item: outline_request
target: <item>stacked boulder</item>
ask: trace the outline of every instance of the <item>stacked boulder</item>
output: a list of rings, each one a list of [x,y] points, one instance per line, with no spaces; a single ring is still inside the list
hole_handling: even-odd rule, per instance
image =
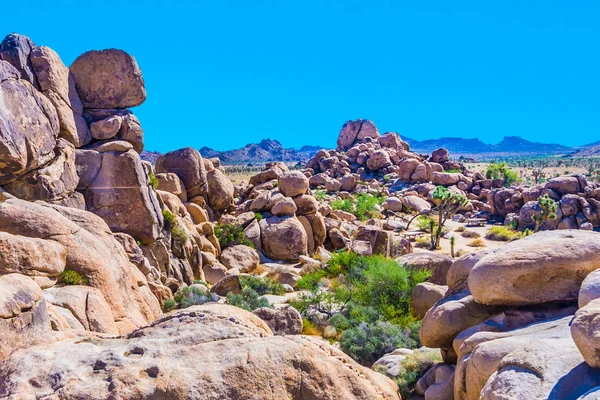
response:
[[[467,255],[455,260],[448,270],[446,285],[442,286],[428,283],[421,293],[445,292],[442,298],[431,305],[436,295],[413,298],[421,308],[429,308],[423,319],[420,334],[423,345],[441,349],[445,364],[440,364],[455,371],[447,376],[445,383],[454,387],[445,397],[435,397],[436,387],[428,395],[426,378],[419,383],[426,398],[465,399],[526,398],[596,398],[594,394],[600,384],[600,364],[595,357],[599,343],[595,322],[600,312],[596,302],[599,297],[597,269],[600,265],[600,234],[578,230],[562,230],[537,233],[496,250]]]

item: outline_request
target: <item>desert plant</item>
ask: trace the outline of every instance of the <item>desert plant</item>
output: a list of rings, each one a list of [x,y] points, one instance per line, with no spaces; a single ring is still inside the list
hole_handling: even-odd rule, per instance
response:
[[[216,302],[219,300],[217,295],[213,293],[210,293],[207,287],[202,285],[193,285],[189,286],[185,286],[181,288],[176,292],[174,296],[174,300],[177,304],[179,308],[186,308],[191,306],[196,305],[204,304],[208,302]]]
[[[486,246],[484,241],[480,238],[479,238],[472,240],[468,245],[468,246],[473,247],[484,247]]]
[[[436,223],[431,217],[424,215],[420,215],[422,216],[417,217],[415,222],[418,229],[423,231],[426,232],[431,233],[432,231],[432,222],[435,229]]]
[[[534,179],[535,184],[537,184],[543,180],[546,176],[543,170],[544,169],[539,168],[532,170],[532,175]]]
[[[273,308],[266,298],[260,297],[258,293],[252,289],[246,286],[239,295],[235,295],[231,292],[227,293],[226,300],[226,304],[232,305],[249,311],[253,311],[258,308],[266,307],[269,308]]]
[[[387,322],[378,321],[372,324],[363,323],[356,327],[344,331],[340,339],[340,348],[354,359],[361,364],[368,366],[372,365],[377,359],[399,347],[414,348],[417,344],[406,330]]]
[[[456,232],[460,233],[465,231],[467,228],[465,226],[461,226],[457,228],[456,227],[455,232]]]
[[[439,247],[440,239],[442,235],[444,226],[448,218],[451,218],[461,207],[466,206],[469,202],[465,196],[455,193],[443,186],[437,186],[432,194],[432,199],[436,207],[438,214],[437,226],[432,233],[432,249],[436,249]]]
[[[87,285],[89,282],[87,277],[73,270],[65,269],[61,274],[58,281],[64,285]]]
[[[180,245],[184,245],[188,238],[187,232],[179,225],[178,224],[174,224],[171,229],[171,235],[174,242]]]
[[[158,183],[159,183],[157,178],[153,172],[154,171],[150,171],[148,175],[149,181],[150,186],[155,189],[159,188],[158,187]]]
[[[313,194],[316,200],[321,201],[325,200],[326,196],[326,191],[322,189],[316,189]]]
[[[165,312],[165,313],[173,310],[177,308],[177,303],[174,299],[170,298],[164,301],[162,307],[163,312]]]
[[[455,236],[451,236],[450,239],[451,257],[454,258],[455,256],[454,250],[455,251],[456,238]]]
[[[377,208],[378,205],[383,203],[384,199],[381,197],[366,193],[361,193],[356,195],[355,214],[359,220],[364,221],[375,217],[379,215]]]
[[[165,227],[167,230],[171,230],[175,222],[175,215],[169,210],[163,210],[162,214],[164,221]]]
[[[281,295],[285,293],[285,290],[282,284],[269,278],[263,277],[259,277],[247,275],[240,276],[240,281],[242,288],[250,288],[256,292],[260,295],[270,294],[277,295]]]
[[[414,354],[407,355],[405,359],[401,361],[401,371],[399,375],[392,379],[398,386],[403,399],[409,399],[415,387],[417,382],[427,371],[433,365],[442,361],[439,351],[433,350],[427,350],[415,350]]]
[[[504,186],[509,186],[514,183],[518,182],[519,178],[518,172],[514,171],[508,166],[506,162],[497,163],[492,162],[488,167],[485,174],[487,179],[504,179]]]
[[[244,233],[242,228],[234,225],[228,224],[216,224],[214,228],[214,232],[219,242],[221,249],[225,249],[227,247],[242,244],[250,247],[255,248],[254,244],[246,237]]]
[[[534,232],[537,232],[542,225],[544,223],[549,220],[556,219],[556,213],[558,205],[555,201],[546,194],[538,198],[538,205],[540,209],[539,215],[535,215],[531,218],[534,220],[535,224]]]
[[[305,318],[303,318],[303,322],[302,333],[303,335],[316,336],[320,336],[321,332],[315,324],[311,321]]]
[[[493,226],[486,234],[486,239],[498,241],[504,241],[508,242],[522,238],[524,235],[523,233],[515,230],[511,227],[503,226]]]
[[[462,237],[467,238],[478,238],[482,236],[478,233],[478,232],[466,230],[461,233],[461,235]]]
[[[354,206],[353,202],[349,199],[334,199],[330,204],[333,210],[339,210],[351,213],[355,212],[354,211]]]
[[[257,212],[256,211],[254,215],[257,222],[260,222],[263,218],[263,217],[262,213]]]

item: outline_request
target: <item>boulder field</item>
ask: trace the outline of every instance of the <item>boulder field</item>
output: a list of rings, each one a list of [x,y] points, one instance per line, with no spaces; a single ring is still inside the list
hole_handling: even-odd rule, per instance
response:
[[[416,286],[411,299],[412,312],[422,320],[420,338],[423,345],[440,351],[444,362],[434,365],[418,382],[415,396],[427,399],[595,399],[600,392],[600,317],[600,234],[590,230],[600,226],[600,187],[579,175],[559,177],[532,187],[504,187],[502,180],[491,180],[450,159],[445,148],[426,155],[416,153],[394,132],[380,134],[373,121],[358,119],[343,124],[335,149],[319,151],[300,171],[274,161],[241,185],[230,182],[218,158],[203,158],[197,150],[188,147],[159,155],[154,164],[141,159],[145,138],[141,123],[130,109],[145,102],[146,91],[141,69],[134,57],[118,49],[85,52],[68,68],[54,51],[18,34],[9,34],[0,44],[0,323],[0,399],[134,398],[139,399],[401,399],[396,384],[384,375],[359,365],[328,342],[301,335],[303,319],[292,307],[258,308],[252,313],[222,303],[227,293],[240,294],[245,276],[255,274],[277,280],[285,291],[292,292],[303,275],[321,268],[336,250],[389,257],[414,268],[431,270],[430,280]],[[491,218],[524,228],[531,227],[540,210],[536,200],[545,194],[558,202],[557,218],[541,226],[543,231],[499,248],[452,258],[431,252],[413,253],[411,243],[397,234],[398,222],[392,218],[359,220],[355,214],[331,207],[331,200],[351,200],[369,193],[385,198],[374,208],[387,218],[404,211],[421,213],[433,208],[432,192],[439,184],[471,200],[460,212],[464,215]],[[183,292],[212,299],[210,303],[162,313]],[[413,353],[398,350],[374,364],[398,374],[399,361]]]

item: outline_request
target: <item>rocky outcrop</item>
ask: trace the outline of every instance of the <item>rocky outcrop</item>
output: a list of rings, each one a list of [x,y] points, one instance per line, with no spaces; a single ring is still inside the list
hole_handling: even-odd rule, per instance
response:
[[[17,351],[0,365],[1,398],[20,397],[45,397],[58,392],[62,397],[84,397],[90,399],[103,399],[113,397],[147,399],[159,396],[166,399],[186,399],[192,396],[199,399],[235,398],[246,399],[256,398],[267,399],[399,399],[396,386],[391,380],[357,364],[340,351],[325,343],[303,336],[274,336],[268,326],[257,317],[243,310],[229,306],[214,304],[194,307],[170,313],[122,338],[98,338],[91,340],[75,337]],[[49,367],[56,372],[52,380],[47,379]],[[171,375],[174,370],[178,371],[177,376]]]

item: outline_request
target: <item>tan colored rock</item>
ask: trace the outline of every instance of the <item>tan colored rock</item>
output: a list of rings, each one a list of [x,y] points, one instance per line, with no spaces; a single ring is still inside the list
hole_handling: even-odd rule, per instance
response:
[[[258,266],[259,260],[259,254],[252,248],[245,245],[235,245],[223,249],[220,257],[219,258],[220,262],[229,269],[233,268],[237,268],[243,273],[252,271]]]
[[[14,273],[0,276],[0,318],[6,319],[16,317],[24,311],[32,307],[41,297],[42,291],[38,285],[30,278],[24,275]]]
[[[181,400],[193,397],[200,400],[238,398],[242,400],[257,399],[271,400],[290,399],[373,400],[400,400],[396,386],[390,379],[357,364],[343,353],[326,343],[304,336],[273,336],[268,326],[257,317],[241,309],[227,305],[212,304],[192,307],[167,314],[151,325],[121,339],[108,339],[82,340],[78,337],[30,347],[14,354],[1,365],[0,381],[4,382],[4,397],[41,397],[55,392],[56,384],[47,380],[49,368],[56,372],[61,395],[72,398],[105,399],[110,397],[148,399],[159,396],[169,400]],[[107,380],[115,384],[108,386]]]
[[[367,161],[367,166],[370,170],[375,171],[379,171],[380,169],[388,167],[392,165],[388,152],[382,149],[376,151],[371,155]]]
[[[242,289],[239,277],[239,274],[231,274],[220,280],[211,287],[210,292],[216,294],[220,296],[225,296],[230,292],[235,295],[241,294]]]
[[[424,212],[429,210],[433,207],[428,201],[421,198],[413,195],[408,195],[410,196],[405,196],[401,198],[402,203],[404,207],[410,210],[416,211],[418,213]]]
[[[296,204],[290,197],[285,197],[275,203],[275,205],[271,208],[271,212],[273,215],[282,217],[285,216],[291,216],[295,215],[297,208]]]
[[[165,191],[171,193],[180,198],[181,202],[187,202],[187,193],[183,184],[180,178],[176,174],[172,173],[161,173],[156,175],[156,179],[158,184],[156,188],[158,190]]]
[[[302,215],[313,214],[317,212],[319,205],[317,201],[313,196],[307,195],[301,195],[293,198],[293,200],[296,206],[296,215]]]
[[[259,222],[262,236],[262,247],[266,256],[275,260],[292,261],[296,261],[300,255],[307,255],[308,246],[306,233],[302,225],[297,218],[291,217],[272,217],[264,218]]]
[[[382,206],[384,210],[399,212],[402,210],[402,201],[396,197],[387,197]]]
[[[373,122],[369,120],[358,119],[358,120],[349,121],[344,124],[339,134],[337,142],[337,148],[342,150],[349,149],[355,141],[363,139],[367,137],[376,138],[379,136],[379,132]]]
[[[426,315],[427,311],[433,307],[439,300],[443,299],[448,289],[447,286],[438,285],[430,282],[423,282],[415,286],[411,295],[411,307],[413,315],[420,320]]]
[[[14,235],[4,232],[0,232],[0,274],[4,274],[17,273],[30,276],[36,276],[57,277],[63,272],[66,262],[67,253],[65,248],[61,245],[53,241]]]
[[[196,196],[202,196],[207,195],[208,191],[207,176],[201,156],[197,150],[190,148],[185,148],[164,154],[157,159],[155,167],[157,173],[166,173],[171,172],[176,174],[182,181],[186,189],[188,199],[192,199]]]
[[[600,269],[596,269],[587,275],[583,281],[579,292],[578,303],[580,309],[585,306],[590,302],[600,297]]]
[[[593,368],[600,368],[600,355],[597,350],[600,346],[600,329],[598,316],[600,315],[600,299],[594,299],[578,310],[571,324],[571,334],[574,341],[586,362]]]
[[[94,122],[90,123],[90,129],[91,135],[94,139],[101,140],[106,140],[115,137],[121,128],[123,120],[121,116],[117,115],[113,115],[101,120]]]
[[[440,285],[446,285],[446,280],[449,269],[453,262],[451,257],[433,252],[427,251],[422,251],[424,252],[412,253],[404,255],[395,259],[399,263],[405,265],[415,270],[424,269],[431,271],[432,274],[428,280],[430,282]]]
[[[278,188],[284,196],[292,197],[300,195],[305,194],[309,187],[309,183],[308,179],[302,172],[298,171],[290,171],[279,175],[278,180]]]
[[[467,282],[470,271],[477,263],[480,260],[486,255],[490,253],[490,249],[466,254],[453,261],[447,272],[446,283],[449,288],[454,292],[458,292],[467,288]]]
[[[480,260],[471,271],[468,280],[468,285],[476,301],[483,304],[514,305],[539,304],[554,301],[572,301],[577,300],[583,279],[600,265],[600,233],[576,230],[567,231],[550,231],[540,232],[517,241],[511,242],[502,248]]]
[[[0,71],[9,71],[1,73],[6,77],[0,81],[0,110],[0,186],[26,173],[42,166],[55,157],[54,150],[59,132],[59,120],[55,108],[49,100],[26,81],[15,79],[17,71],[4,61],[0,61]],[[24,114],[28,118],[23,118]]]
[[[208,198],[209,204],[213,211],[217,212],[221,212],[227,209],[233,204],[234,196],[234,188],[233,183],[229,180],[225,174],[218,169],[215,169],[207,174],[208,190]]]
[[[31,64],[30,55],[33,49],[37,46],[26,36],[14,33],[11,33],[5,37],[0,45],[0,60],[4,60],[8,64],[10,63],[15,71],[17,79],[21,79],[27,81],[37,89],[39,89],[39,85]]]
[[[146,100],[146,93],[141,71],[135,59],[124,51],[115,49],[98,51],[89,51],[79,56],[70,67],[71,72],[84,107],[89,108],[111,109],[128,108],[138,106]]]
[[[254,310],[253,313],[264,321],[275,335],[297,335],[302,332],[303,322],[301,314],[297,310],[289,306],[277,309],[261,308]]]

